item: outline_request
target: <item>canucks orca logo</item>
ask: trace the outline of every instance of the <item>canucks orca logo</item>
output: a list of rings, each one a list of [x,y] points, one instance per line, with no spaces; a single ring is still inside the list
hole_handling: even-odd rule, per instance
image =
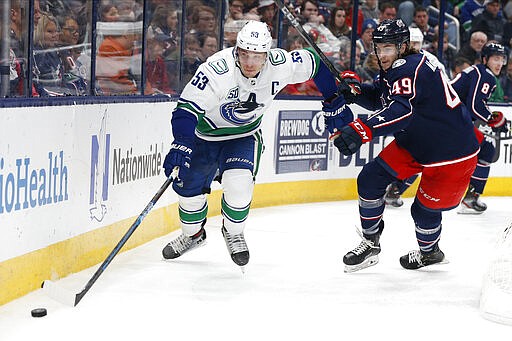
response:
[[[256,94],[251,92],[247,100],[247,101],[238,101],[226,103],[221,106],[220,109],[221,116],[229,122],[240,125],[251,121],[255,118],[256,114],[254,111],[259,108],[265,106],[256,102]]]

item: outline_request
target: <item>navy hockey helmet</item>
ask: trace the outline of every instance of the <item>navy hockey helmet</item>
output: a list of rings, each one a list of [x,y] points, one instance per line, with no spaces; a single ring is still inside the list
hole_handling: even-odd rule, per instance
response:
[[[409,43],[410,39],[410,33],[408,28],[406,24],[400,19],[394,19],[392,20],[388,19],[381,22],[373,32],[372,40],[374,44],[381,43],[388,43],[397,45],[401,45],[404,43]]]
[[[504,64],[506,63],[507,59],[507,52],[504,46],[498,43],[490,42],[485,45],[482,49],[481,54],[482,62],[484,62],[484,57],[488,60],[491,56],[495,55],[499,55],[504,57]]]

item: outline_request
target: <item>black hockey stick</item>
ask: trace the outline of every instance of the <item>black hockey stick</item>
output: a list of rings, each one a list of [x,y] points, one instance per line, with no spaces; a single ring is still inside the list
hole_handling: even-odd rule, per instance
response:
[[[53,282],[49,280],[43,281],[42,286],[43,289],[50,297],[67,305],[76,306],[90,289],[128,240],[140,224],[172,182],[177,175],[179,170],[176,166],[171,174],[143,210],[125,234],[86,284],[82,291],[76,294],[73,293],[58,286]]]
[[[298,18],[292,13],[290,11],[283,2],[282,0],[274,0],[275,3],[279,8],[284,15],[298,32],[302,38],[306,41],[311,48],[313,48],[320,58],[322,60],[329,70],[339,83],[346,83],[344,79],[340,76],[339,72],[332,63],[325,55],[311,38],[301,25]],[[348,84],[346,88],[350,88]]]

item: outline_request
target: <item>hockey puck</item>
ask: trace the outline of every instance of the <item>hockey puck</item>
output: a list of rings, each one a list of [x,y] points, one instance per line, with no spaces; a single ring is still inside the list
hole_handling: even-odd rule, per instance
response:
[[[35,308],[37,309],[33,309],[31,312],[32,317],[43,317],[47,315],[47,310],[44,308]]]

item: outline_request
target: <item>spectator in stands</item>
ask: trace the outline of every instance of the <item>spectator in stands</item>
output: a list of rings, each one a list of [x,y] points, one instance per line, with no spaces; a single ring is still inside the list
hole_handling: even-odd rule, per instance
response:
[[[289,84],[281,90],[280,94],[287,95],[313,96],[322,96],[320,92],[312,79],[305,82],[294,84]],[[296,31],[292,31],[288,36],[285,49],[288,51],[304,48],[304,44],[303,40],[300,36]]]
[[[146,86],[150,86],[155,93],[175,94],[176,92],[171,88],[167,70],[163,55],[164,53],[165,46],[168,36],[159,34],[147,40],[146,78]]]
[[[240,30],[243,25],[244,21],[242,20],[236,20],[225,24],[224,29],[224,37],[223,48],[232,47],[236,45],[236,40],[237,34]]]
[[[455,59],[455,53],[454,49],[450,48],[448,39],[449,39],[447,32],[444,34],[443,45],[443,50],[442,57],[438,56],[439,42],[439,34],[440,33],[436,32],[432,41],[431,46],[428,47],[427,50],[428,51],[438,58],[439,61],[444,65],[446,70],[449,70],[453,68],[453,64]]]
[[[361,10],[363,14],[364,19],[366,20],[371,19],[378,20],[379,16],[379,11],[378,7],[377,0],[366,0],[364,4],[361,5]],[[364,30],[364,25],[363,28]]]
[[[391,2],[384,2],[378,7],[380,8],[379,21],[380,22],[381,22],[388,19],[396,19],[397,15],[397,11],[395,5]]]
[[[372,53],[368,54],[364,62],[363,61],[362,71],[359,71],[358,74],[360,76],[363,83],[372,84],[380,72],[380,68],[378,62],[378,60],[375,54],[376,53]]]
[[[147,31],[147,36],[149,40],[159,35],[159,40],[164,42],[163,49],[164,47],[163,56],[164,58],[171,54],[178,46],[178,16],[176,8],[165,5],[161,5],[156,7],[150,24]],[[163,39],[162,35],[168,38]]]
[[[42,96],[52,96],[63,95],[62,88],[63,75],[64,69],[59,53],[55,50],[59,42],[59,27],[56,18],[47,14],[43,14],[40,19],[39,23],[34,32],[34,52],[33,79],[37,92]]]
[[[412,24],[414,17],[414,12],[417,7],[422,5],[424,1],[418,0],[416,0],[412,1],[409,0],[405,1],[400,1],[398,5],[397,13],[397,17],[401,18],[404,22],[405,24],[409,26]]]
[[[340,49],[340,62],[339,66],[340,66],[339,70],[341,71],[352,70],[351,65],[351,43],[348,39],[342,42]],[[356,44],[355,50],[354,67],[354,72],[358,73],[362,72],[363,68],[362,69],[360,54],[361,56],[361,51],[360,47]]]
[[[13,51],[18,58],[25,58],[25,31],[27,26],[26,13],[26,7],[21,5],[21,0],[11,0],[10,7],[11,8],[10,15],[10,46]],[[40,0],[34,0],[34,15],[33,17],[34,29],[36,28],[41,17]]]
[[[503,90],[504,100],[506,102],[512,102],[512,57],[508,59],[505,75],[504,73],[504,75],[500,77],[500,83]]]
[[[273,0],[260,0],[258,7],[258,14],[260,17],[262,22],[266,23],[270,30],[274,41],[277,37],[277,27],[278,23],[276,14],[278,13],[277,8]]]
[[[138,91],[138,84],[137,73],[132,68],[132,62],[136,57],[134,47],[136,42],[140,40],[142,28],[138,23],[131,23],[127,22],[125,31],[120,35],[106,35],[98,49],[96,68],[96,75],[97,85],[104,95],[125,95],[136,94]],[[151,86],[145,86],[146,93],[151,93]]]
[[[240,20],[244,17],[243,16],[244,4],[242,0],[229,0],[228,15],[225,21],[225,25],[233,21]]]
[[[479,31],[484,32],[487,36],[487,40],[495,40],[501,42],[502,40],[505,21],[502,17],[498,15],[500,13],[501,5],[499,0],[491,0],[486,3],[484,11],[473,19],[472,24],[471,32]]]
[[[15,97],[24,95],[24,84],[25,76],[23,72],[22,64],[15,54],[13,50],[9,46],[8,56],[8,60],[1,65],[8,67],[7,73],[8,77],[8,88],[6,92],[0,94],[0,96],[5,97]],[[4,26],[0,25],[0,45],[2,45],[3,32],[2,30]],[[39,96],[37,92],[33,86],[32,88],[32,96],[35,97]],[[0,10],[0,17],[3,17],[3,12],[4,6]],[[0,85],[2,82],[2,76],[0,79]]]
[[[111,3],[107,3],[100,7],[100,21],[109,22],[115,22],[119,21],[119,15],[117,7],[115,6]]]
[[[373,47],[372,36],[373,32],[377,25],[374,19],[366,19],[363,23],[362,33],[360,38],[356,41],[361,50],[361,59],[363,63],[369,53],[373,53]]]
[[[321,20],[321,16],[315,15],[310,15],[307,22],[303,25],[304,30],[310,35],[312,39],[325,54],[330,57],[336,58],[339,52],[339,48],[341,43],[340,40],[349,38],[342,36],[338,38],[324,25],[320,22]]]
[[[185,37],[185,41],[183,59],[183,76],[184,82],[188,82],[195,73],[200,64],[202,64],[201,57],[201,48],[197,36],[191,33],[187,33]]]
[[[346,13],[346,24],[350,27],[352,27],[353,23],[353,19],[352,18],[354,17],[352,3],[354,2],[351,0],[339,0],[335,3],[339,6],[344,8]],[[362,11],[358,8],[357,19],[358,24],[357,29],[357,35],[360,36],[362,31],[362,25],[364,20],[364,16]]]
[[[307,0],[303,1],[300,7],[300,16],[302,20],[302,24],[310,23],[311,22],[318,23],[322,23],[323,18],[319,18],[319,5],[317,0]]]
[[[426,8],[422,7],[423,6],[418,6],[414,11],[413,23],[409,27],[416,27],[420,29],[424,37],[423,42],[423,48],[428,48],[431,44],[434,38],[435,32],[434,27],[429,25],[429,16]]]
[[[462,47],[457,54],[457,57],[463,57],[470,61],[472,65],[481,63],[481,51],[483,47],[487,42],[487,37],[485,33],[478,31],[471,33],[470,41],[463,46]]]
[[[201,49],[200,58],[203,62],[209,57],[219,50],[218,48],[218,44],[217,35],[210,33],[205,33],[203,34],[199,34],[198,37],[199,45]]]
[[[343,36],[346,37],[350,37],[351,33],[351,28],[346,23],[346,13],[344,8],[340,7],[336,7],[332,9],[331,14],[328,21],[328,29],[332,32],[334,36],[338,38]]]
[[[118,21],[127,22],[133,22],[137,20],[137,16],[135,12],[135,8],[136,4],[134,0],[114,0],[114,4],[115,4],[118,12],[119,18],[118,16]]]
[[[472,62],[466,58],[461,56],[457,56],[459,57],[455,57],[452,67],[450,70],[449,78],[452,79],[461,72],[472,65]]]
[[[504,45],[510,51],[512,47],[512,17],[508,19],[508,20],[504,25],[503,30],[502,45]],[[511,6],[511,11],[512,9],[512,1],[510,2]]]
[[[286,47],[285,47],[287,51],[291,51],[296,49],[300,49],[304,48],[304,43],[302,38],[299,34],[295,32],[288,35],[286,43]]]
[[[197,6],[192,9],[192,13],[190,17],[190,33],[198,34],[199,33],[215,33],[217,28],[217,22],[215,10],[213,8],[206,6]]]
[[[65,71],[68,72],[76,69],[76,62],[82,50],[76,47],[79,40],[79,27],[76,19],[72,16],[68,15],[60,18],[61,32],[59,45],[63,47],[70,47],[70,48],[61,50],[60,53],[64,66]]]
[[[485,7],[486,0],[465,0],[460,10],[460,22],[464,30],[468,32],[471,30],[472,22],[473,19],[484,11]]]

